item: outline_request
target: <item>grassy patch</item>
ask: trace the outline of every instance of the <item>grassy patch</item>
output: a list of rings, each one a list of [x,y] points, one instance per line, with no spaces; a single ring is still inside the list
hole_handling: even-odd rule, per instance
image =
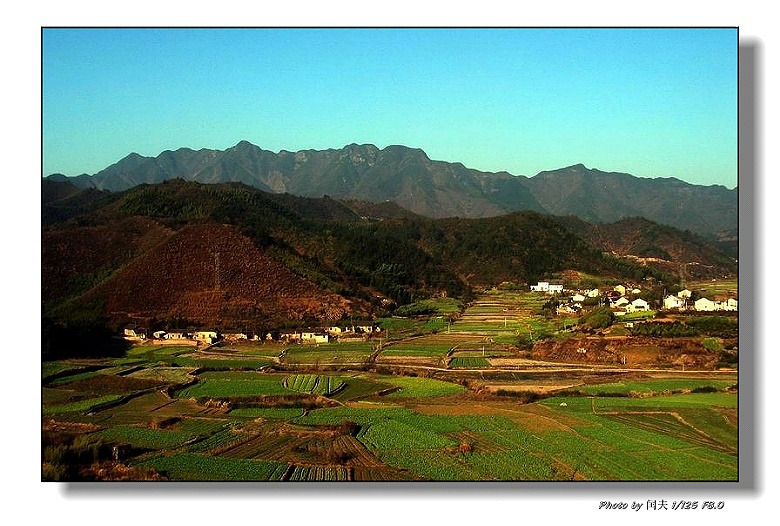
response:
[[[273,461],[251,460],[215,457],[189,453],[166,456],[161,456],[135,463],[136,467],[152,468],[172,480],[193,481],[271,481],[280,480],[288,468],[287,464]]]
[[[431,397],[458,394],[466,391],[466,388],[460,385],[435,379],[416,377],[390,376],[382,376],[381,380],[393,386],[401,388],[399,390],[389,394],[387,398],[406,398]]]

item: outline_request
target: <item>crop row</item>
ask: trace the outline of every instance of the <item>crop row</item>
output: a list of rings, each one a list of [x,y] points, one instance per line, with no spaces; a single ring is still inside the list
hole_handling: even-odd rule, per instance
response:
[[[449,367],[454,368],[486,368],[491,366],[487,359],[480,357],[456,357],[451,359],[449,363]]]
[[[328,396],[343,388],[344,384],[344,380],[338,377],[334,377],[325,375],[301,374],[288,376],[282,384],[288,389],[299,392],[319,395]]]
[[[172,455],[164,455],[136,463],[137,467],[152,468],[166,475],[170,480],[193,481],[280,481],[288,469],[288,464],[270,461],[250,460],[215,457],[189,453]]]
[[[288,480],[293,481],[344,481],[348,480],[348,472],[343,466],[295,466]]]

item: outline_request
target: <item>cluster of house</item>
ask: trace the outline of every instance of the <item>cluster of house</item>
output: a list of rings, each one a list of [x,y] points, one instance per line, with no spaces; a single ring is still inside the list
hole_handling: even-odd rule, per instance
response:
[[[279,338],[281,342],[292,343],[311,344],[328,343],[335,339],[340,341],[361,340],[367,336],[371,336],[374,332],[380,332],[381,328],[371,325],[358,325],[356,326],[342,327],[336,326],[326,327],[312,330],[298,331],[281,331]],[[269,339],[270,333],[265,339]]]
[[[182,340],[210,344],[215,342],[222,338],[227,339],[229,334],[222,334],[217,331],[156,331],[149,335],[147,329],[131,326],[124,328],[123,337],[128,340],[137,341],[151,339],[155,340],[178,341]],[[247,335],[243,335],[245,339]]]
[[[730,297],[724,300],[713,300],[703,297],[692,302],[692,306],[693,310],[706,312],[721,311],[738,311],[738,300]],[[690,309],[690,300],[692,293],[686,289],[681,291],[676,295],[669,295],[664,298],[663,303],[665,309],[670,310],[686,310]]]
[[[618,285],[605,292],[597,288],[577,291],[571,297],[570,301],[557,307],[557,314],[577,314],[581,312],[583,303],[586,299],[602,297],[605,304],[610,306],[615,315],[619,316],[634,312],[649,311],[651,307],[647,301],[641,298],[630,300],[625,296],[630,295],[637,295],[641,293],[640,289]],[[691,302],[692,291],[685,289],[674,295],[667,295],[663,300],[663,308],[667,310],[685,310],[690,309],[707,312],[718,311],[738,311],[738,301],[734,298],[714,301],[703,297]],[[563,285],[540,281],[537,285],[530,285],[531,291],[542,292],[551,295],[561,295],[565,292]]]
[[[630,313],[646,311],[650,311],[650,304],[645,300],[641,298],[637,298],[630,300],[624,295],[628,292],[636,294],[642,292],[638,289],[632,289],[628,291],[621,284],[611,290],[603,293],[598,289],[594,289],[585,291],[579,291],[572,296],[570,301],[566,304],[559,305],[556,311],[560,314],[577,314],[581,312],[584,301],[589,298],[594,298],[603,297],[604,304],[608,305],[616,316],[621,316]]]
[[[558,294],[562,294],[564,290],[563,285],[559,284],[552,284],[548,282],[544,282],[540,281],[537,285],[531,285],[530,287],[531,291],[539,292],[543,292],[551,295]]]
[[[161,342],[182,342],[212,344],[220,340],[229,341],[249,340],[254,341],[275,341],[274,336],[269,332],[264,335],[260,334],[251,335],[240,331],[229,331],[223,332],[215,330],[211,331],[188,330],[156,331],[149,335],[146,329],[130,326],[124,329],[123,336],[126,340],[139,341],[151,339]],[[334,326],[315,329],[284,331],[279,332],[278,341],[286,343],[314,344],[328,343],[334,339],[342,340],[361,339],[381,330],[373,325],[356,325],[358,326],[342,327]]]

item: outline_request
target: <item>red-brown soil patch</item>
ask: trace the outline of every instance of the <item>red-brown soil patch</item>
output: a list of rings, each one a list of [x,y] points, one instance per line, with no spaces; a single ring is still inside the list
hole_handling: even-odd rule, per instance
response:
[[[97,289],[95,293],[106,298],[106,311],[118,318],[182,317],[202,325],[235,326],[261,318],[299,320],[306,318],[337,319],[355,307],[345,298],[320,289],[312,283],[292,273],[280,263],[269,257],[249,239],[231,225],[201,224],[186,227],[172,235],[164,242],[136,258]]]
[[[534,347],[532,354],[535,359],[557,362],[626,366],[630,368],[653,367],[688,367],[692,369],[713,369],[719,361],[719,354],[708,351],[697,338],[656,338],[628,337],[618,338],[588,337],[571,339],[559,342],[549,341],[537,343]]]

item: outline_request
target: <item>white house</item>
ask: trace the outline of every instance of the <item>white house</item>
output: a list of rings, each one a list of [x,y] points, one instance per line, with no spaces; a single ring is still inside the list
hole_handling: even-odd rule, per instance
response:
[[[672,295],[668,295],[663,301],[664,309],[680,309],[684,308],[685,304],[685,300],[680,297]]]
[[[329,336],[327,333],[317,332],[308,332],[301,332],[301,342],[305,344],[310,344],[329,343]]]
[[[217,332],[213,331],[197,331],[193,333],[193,338],[198,341],[201,341],[208,344],[214,343],[218,338]]]
[[[694,307],[696,311],[714,311],[719,310],[717,303],[713,301],[706,298],[700,298],[694,302]]]
[[[572,296],[572,302],[579,303],[583,302],[587,298],[583,295],[578,293]]]
[[[131,340],[142,340],[146,339],[146,330],[138,328],[131,327],[124,329],[124,338]]]
[[[233,341],[244,340],[248,340],[249,338],[247,334],[242,332],[227,332],[223,335],[225,339],[226,340]]]
[[[540,281],[537,285],[531,285],[531,291],[542,292],[549,294],[563,293],[563,285],[555,284],[551,284],[548,282],[544,282]]]
[[[731,311],[737,311],[738,309],[738,300],[737,300],[733,298],[729,298],[725,303],[724,308],[724,310]]]
[[[190,338],[190,334],[182,331],[171,331],[164,334],[165,339],[172,340],[181,340]]]
[[[600,292],[598,288],[594,288],[594,289],[587,291],[586,294],[589,298],[595,298],[599,296],[600,294]]]
[[[620,297],[619,299],[614,302],[613,301],[613,306],[618,307],[624,307],[628,305],[629,303],[628,299],[624,297]]]
[[[690,299],[692,294],[692,292],[691,291],[687,289],[683,289],[677,293],[678,298]]]
[[[627,312],[649,311],[650,309],[648,302],[640,298],[637,298],[629,304],[626,308]]]

